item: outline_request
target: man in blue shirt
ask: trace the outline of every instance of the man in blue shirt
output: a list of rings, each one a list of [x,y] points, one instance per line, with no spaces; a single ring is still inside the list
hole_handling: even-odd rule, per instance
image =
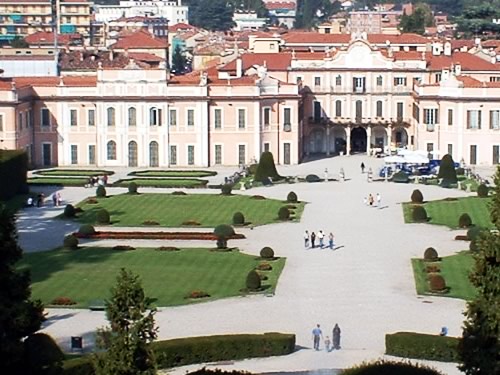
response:
[[[315,350],[319,350],[320,339],[322,338],[322,332],[320,328],[320,324],[316,324],[318,325],[312,330],[313,341],[314,347]]]

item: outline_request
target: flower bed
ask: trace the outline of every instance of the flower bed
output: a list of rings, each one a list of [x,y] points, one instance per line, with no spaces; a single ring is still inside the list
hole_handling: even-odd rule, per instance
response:
[[[83,234],[76,232],[74,234],[77,238],[96,239],[135,239],[180,240],[209,240],[213,241],[217,240],[217,236],[210,232],[130,232],[108,231],[98,231],[93,234]],[[228,239],[243,239],[246,237],[242,234],[234,234]]]

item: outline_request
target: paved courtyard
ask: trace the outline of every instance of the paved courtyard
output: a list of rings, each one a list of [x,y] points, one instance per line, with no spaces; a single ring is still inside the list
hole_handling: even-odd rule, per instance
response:
[[[410,258],[422,256],[426,247],[434,246],[442,257],[464,249],[464,244],[453,240],[456,234],[447,228],[423,224],[404,224],[401,202],[408,201],[412,190],[418,187],[426,200],[467,195],[463,192],[431,186],[378,182],[368,183],[360,168],[361,161],[376,172],[383,162],[363,155],[325,159],[294,166],[278,168],[282,175],[306,175],[313,172],[322,178],[327,167],[330,178],[338,178],[340,167],[346,171],[347,182],[338,182],[286,184],[252,189],[240,193],[284,199],[289,191],[294,190],[301,201],[308,202],[300,223],[282,223],[241,230],[248,238],[232,242],[246,253],[257,254],[263,246],[271,246],[278,256],[286,257],[287,261],[274,297],[259,296],[239,297],[200,304],[160,309],[156,316],[160,339],[227,333],[259,333],[271,331],[296,333],[298,349],[294,354],[284,357],[248,360],[222,366],[258,372],[294,371],[345,367],[382,356],[385,349],[384,334],[403,330],[437,334],[442,326],[448,326],[450,336],[460,336],[465,301],[448,298],[421,297],[416,295]],[[21,245],[28,251],[39,251],[61,245],[63,236],[77,227],[64,221],[50,219],[63,209],[44,208],[26,210],[20,213],[18,222]],[[104,313],[70,309],[49,309],[44,331],[52,335],[67,351],[70,336],[84,336],[84,344],[91,345],[94,330],[106,324]],[[324,334],[330,336],[334,324],[338,323],[342,330],[342,350],[329,353],[312,351],[311,329],[320,323]],[[304,249],[303,231],[334,232],[338,250]],[[83,188],[65,188],[61,192],[65,201],[76,203],[95,191]],[[382,195],[381,207],[365,207],[362,199],[370,193]],[[460,374],[454,364],[431,363],[446,374]],[[221,179],[235,170],[223,169],[217,178]],[[125,189],[109,189],[107,194],[114,194]],[[154,245],[154,241],[142,241],[141,245]],[[177,373],[184,373],[187,368],[180,368]]]

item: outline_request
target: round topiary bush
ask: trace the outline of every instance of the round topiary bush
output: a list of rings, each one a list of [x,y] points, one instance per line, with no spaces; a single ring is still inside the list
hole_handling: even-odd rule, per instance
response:
[[[97,223],[102,224],[109,224],[110,222],[110,216],[109,212],[105,209],[101,209],[97,211],[96,215],[96,219]]]
[[[298,202],[298,198],[296,193],[292,191],[288,193],[287,198],[287,202],[292,203],[296,203]]]
[[[105,187],[103,185],[99,185],[96,190],[96,197],[106,197],[107,195]]]
[[[232,236],[235,234],[233,227],[229,225],[225,224],[221,224],[214,228],[214,233],[217,237],[217,248],[219,249],[223,249],[227,248],[227,240]]]
[[[290,212],[288,208],[286,207],[281,207],[278,212],[278,216],[279,220],[280,220],[284,221],[289,220],[290,216]]]
[[[78,233],[84,235],[91,235],[96,233],[94,226],[93,226],[89,224],[84,224],[80,226]]]
[[[260,252],[260,257],[266,259],[273,259],[274,257],[274,251],[271,247],[267,247],[262,248]]]
[[[477,241],[478,243],[477,239],[472,240],[469,244],[469,250],[472,252],[477,252],[478,250],[478,246]]]
[[[429,261],[435,261],[439,260],[437,251],[432,247],[428,247],[424,252],[424,260]]]
[[[437,274],[433,274],[429,276],[429,286],[431,291],[435,291],[440,292],[446,290],[446,283],[444,279],[441,275]]]
[[[72,218],[75,217],[76,213],[75,207],[73,205],[69,204],[68,203],[65,207],[64,212],[64,216],[68,218]]]
[[[468,228],[472,226],[472,220],[470,216],[467,213],[463,213],[459,218],[458,222],[458,226],[461,228]]]
[[[305,179],[307,183],[321,182],[321,180],[318,175],[312,174],[308,174]]]
[[[35,334],[28,336],[24,342],[24,352],[23,365],[28,373],[35,374],[35,373],[50,374],[54,374],[59,373],[60,367],[65,356],[53,338],[45,333],[35,333]],[[42,368],[44,372],[40,372]]]
[[[476,240],[484,229],[480,227],[474,225],[470,227],[467,232],[467,239],[471,241],[472,241]]]
[[[259,290],[261,287],[261,279],[257,271],[253,270],[248,273],[246,280],[246,286],[248,290],[253,291]]]
[[[350,368],[347,368],[341,371],[341,375],[415,375],[442,375],[442,373],[425,365],[383,360],[380,359],[373,362],[367,363],[365,362]]]
[[[418,189],[416,189],[412,192],[411,197],[411,201],[414,203],[420,204],[423,203],[424,198],[420,190]]]
[[[64,237],[63,244],[64,248],[69,249],[77,249],[79,243],[78,238],[71,234]]]
[[[448,186],[451,184],[457,184],[457,174],[455,168],[455,164],[451,155],[447,154],[442,157],[440,164],[438,175],[438,179],[442,179],[441,185]]]
[[[223,184],[221,188],[221,194],[224,195],[231,195],[233,186],[230,184]]]
[[[138,192],[138,186],[136,182],[130,182],[128,186],[128,190],[129,194],[137,194]]]
[[[235,212],[233,216],[233,224],[236,225],[242,225],[245,223],[245,219],[243,213],[239,212]]]
[[[412,217],[415,222],[424,222],[428,220],[427,212],[423,206],[415,206],[414,208],[413,206]]]
[[[477,196],[483,198],[488,197],[488,187],[484,184],[480,184],[477,189]]]

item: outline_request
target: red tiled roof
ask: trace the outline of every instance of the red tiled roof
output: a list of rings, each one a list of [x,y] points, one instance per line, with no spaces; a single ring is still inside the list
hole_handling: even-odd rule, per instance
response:
[[[155,38],[146,30],[140,30],[138,31],[123,37],[119,39],[116,43],[111,46],[112,49],[126,49],[139,48],[143,49],[152,48],[167,48],[167,43],[161,39]]]
[[[32,34],[26,36],[24,39],[27,43],[31,45],[36,44],[40,45],[41,44],[45,45],[50,44],[50,45],[54,44],[54,33],[50,32],[39,31]],[[57,40],[59,44],[64,44],[62,45],[68,44],[72,41],[82,39],[81,35],[77,33],[73,33],[71,34],[58,34]]]
[[[81,87],[92,87],[96,86],[97,82],[97,76],[66,76],[64,77],[17,77],[13,78],[17,88],[25,87],[30,86],[40,86],[51,87],[60,85],[62,80],[62,84],[66,86]]]
[[[283,9],[292,10],[296,9],[296,5],[294,2],[280,1],[274,1],[272,2],[268,2],[264,4],[265,8],[269,10],[274,10]]]
[[[428,39],[420,35],[412,33],[406,33],[399,35],[375,34],[368,34],[367,38],[370,43],[377,44],[385,44],[388,40],[392,44],[426,44],[428,41]]]
[[[292,56],[288,53],[249,53],[241,55],[243,70],[246,70],[255,65],[266,65],[268,71],[282,71],[287,70],[291,63]],[[220,69],[222,71],[236,71],[236,59],[230,62]]]
[[[282,37],[285,41],[285,44],[295,44],[293,43],[310,44],[314,43],[317,44],[345,44],[350,42],[351,38],[350,34],[324,34],[313,32],[299,32],[293,31],[282,35]]]
[[[131,59],[138,60],[148,62],[160,62],[166,60],[156,55],[149,53],[134,53],[132,52],[128,54]]]
[[[422,60],[422,52],[416,51],[394,51],[393,54],[393,59],[396,60]],[[383,50],[385,56],[387,56],[386,50]]]
[[[0,55],[0,60],[7,61],[11,60],[16,61],[48,61],[53,60],[55,59],[54,55]]]
[[[185,23],[178,23],[168,27],[168,30],[171,32],[176,32],[180,30],[196,30],[196,27],[193,26]]]
[[[474,40],[451,40],[450,42],[453,50],[456,49],[460,49],[463,47],[471,48],[475,45]]]
[[[12,90],[13,86],[12,85],[12,79],[10,78],[0,78],[0,90],[7,91],[8,91]]]
[[[428,63],[428,68],[432,71],[441,70],[444,68],[449,68],[455,64],[461,64],[462,70],[471,71],[500,71],[500,64],[493,64],[481,58],[471,54],[467,52],[455,52],[451,56],[447,56],[443,55],[435,56],[431,54],[426,54]]]

